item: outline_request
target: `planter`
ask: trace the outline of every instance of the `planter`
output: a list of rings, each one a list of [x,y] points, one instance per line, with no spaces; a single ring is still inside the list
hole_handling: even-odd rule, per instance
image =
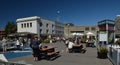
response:
[[[106,59],[107,57],[107,53],[103,53],[97,52],[97,57],[101,59]]]

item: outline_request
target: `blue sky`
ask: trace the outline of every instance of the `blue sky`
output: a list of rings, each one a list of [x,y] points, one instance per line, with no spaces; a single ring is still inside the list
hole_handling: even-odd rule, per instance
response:
[[[33,16],[37,16],[44,17],[50,19],[56,20],[58,16],[59,18],[59,20],[63,23],[72,23],[78,26],[97,25],[98,21],[104,20],[105,19],[109,19],[113,20],[117,17],[115,16],[120,14],[120,0],[0,0],[0,27],[4,27],[8,21],[16,21],[16,19],[21,18]],[[57,11],[61,11],[60,12],[58,15]]]

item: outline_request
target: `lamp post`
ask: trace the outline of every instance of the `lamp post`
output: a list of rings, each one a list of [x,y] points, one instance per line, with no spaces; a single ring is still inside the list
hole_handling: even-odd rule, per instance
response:
[[[57,14],[57,21],[60,21],[59,18],[60,11],[58,9]]]
[[[69,37],[69,28],[70,24],[67,24],[68,30],[68,39]]]

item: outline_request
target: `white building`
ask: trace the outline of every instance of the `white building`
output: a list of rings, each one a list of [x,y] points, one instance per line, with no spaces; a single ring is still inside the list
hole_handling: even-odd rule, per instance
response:
[[[34,17],[21,18],[16,20],[17,24],[17,32],[28,32],[38,34],[39,37],[40,33],[42,35],[63,35],[64,33],[64,25],[62,23],[52,20],[44,18],[43,18],[36,16],[32,16]]]

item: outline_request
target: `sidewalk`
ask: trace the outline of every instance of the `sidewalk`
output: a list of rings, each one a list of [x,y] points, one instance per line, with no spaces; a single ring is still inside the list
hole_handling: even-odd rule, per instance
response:
[[[65,47],[64,43],[54,43],[56,44],[52,43],[54,44],[48,44],[46,45],[50,45],[58,47],[57,49],[61,50],[61,57],[59,57],[52,61],[42,60],[36,62],[35,60],[34,62],[32,55],[21,57],[10,59],[7,60],[17,62],[24,61],[24,63],[26,63],[36,65],[114,65],[108,60],[110,59],[98,59],[97,56],[97,49],[95,48],[87,47],[87,49],[86,53],[82,54],[83,53],[66,53],[65,51]]]

